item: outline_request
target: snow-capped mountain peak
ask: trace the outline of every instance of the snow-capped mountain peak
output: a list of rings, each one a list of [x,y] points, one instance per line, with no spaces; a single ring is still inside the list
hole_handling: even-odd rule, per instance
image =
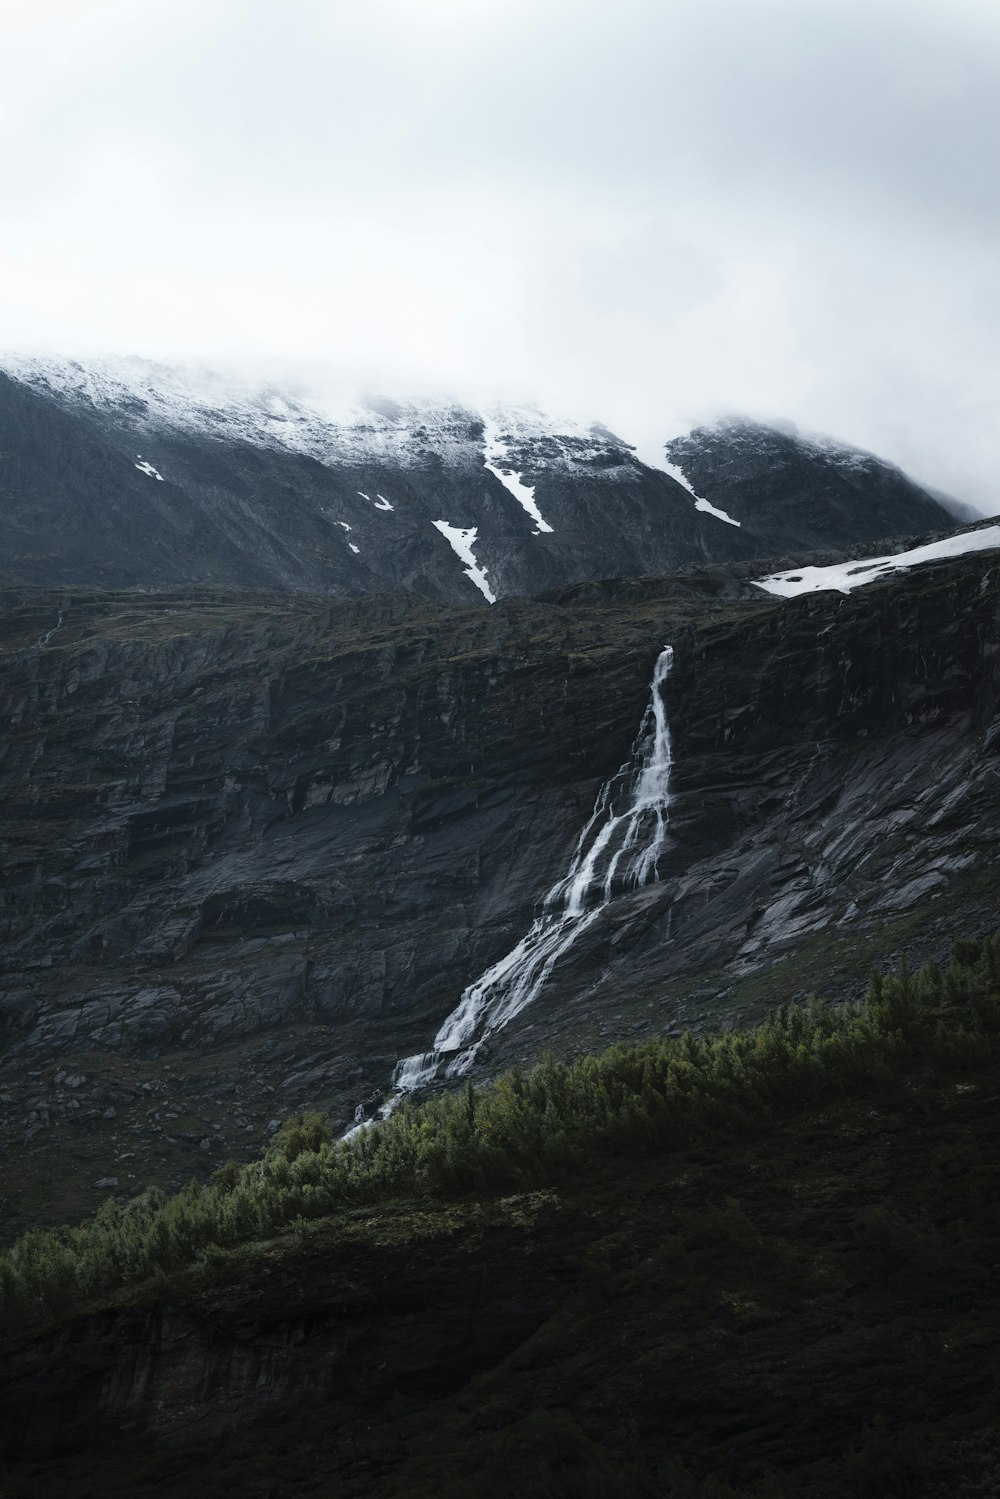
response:
[[[352,594],[402,589],[478,604],[591,578],[669,572],[690,564],[775,556],[948,527],[943,505],[873,456],[738,420],[699,427],[662,445],[634,444],[598,422],[556,417],[529,405],[485,406],[445,397],[401,400],[353,393],[324,375],[227,372],[127,358],[83,361],[11,356],[0,360],[0,482],[9,500],[0,517],[0,581],[130,585],[202,580]]]

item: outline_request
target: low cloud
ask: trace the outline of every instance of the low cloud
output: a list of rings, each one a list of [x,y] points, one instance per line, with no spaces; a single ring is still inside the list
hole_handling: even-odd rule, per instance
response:
[[[466,398],[517,397],[604,421],[632,440],[658,441],[686,420],[726,409],[783,417],[881,451],[925,481],[997,511],[998,183],[990,157],[1000,124],[1000,12],[983,3],[692,0],[624,0],[616,7],[566,0],[373,0],[363,9],[304,0],[279,8],[259,0],[148,0],[78,6],[40,0],[30,7],[7,6],[0,86],[6,134],[0,272],[3,343],[14,349],[331,366],[345,377],[395,390],[445,386]]]

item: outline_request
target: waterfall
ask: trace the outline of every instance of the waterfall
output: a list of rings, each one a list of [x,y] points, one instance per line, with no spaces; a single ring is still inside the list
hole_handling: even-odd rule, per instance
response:
[[[56,625],[43,635],[36,641],[36,648],[40,648],[46,646],[54,634],[62,627],[64,615],[63,609],[59,609]]]
[[[616,895],[644,886],[659,878],[659,862],[667,836],[671,758],[671,741],[662,688],[673,662],[673,649],[668,644],[658,656],[652,679],[650,700],[629,760],[602,786],[591,817],[579,837],[568,870],[549,890],[528,932],[514,948],[465,989],[457,1006],[439,1028],[430,1051],[402,1059],[393,1071],[393,1093],[374,1117],[385,1119],[402,1096],[439,1081],[468,1073],[482,1044],[529,1005],[544,987],[554,966]],[[357,1129],[375,1120],[361,1120]]]

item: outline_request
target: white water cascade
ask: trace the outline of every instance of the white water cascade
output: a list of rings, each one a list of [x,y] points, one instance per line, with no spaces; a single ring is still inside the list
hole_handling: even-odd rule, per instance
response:
[[[52,627],[49,631],[41,636],[36,642],[36,648],[40,648],[46,646],[49,642],[54,634],[58,632],[61,628],[63,623],[64,613],[63,609],[59,609],[56,625]]]
[[[371,1119],[358,1118],[352,1134],[390,1113],[405,1094],[468,1072],[486,1038],[506,1025],[538,996],[555,965],[616,895],[644,886],[659,878],[659,861],[667,838],[671,742],[662,688],[673,662],[673,647],[665,646],[657,659],[651,685],[651,697],[629,760],[601,789],[592,816],[580,834],[568,871],[546,894],[540,912],[521,942],[465,989],[457,1006],[440,1027],[430,1051],[402,1059],[393,1071],[393,1092]]]

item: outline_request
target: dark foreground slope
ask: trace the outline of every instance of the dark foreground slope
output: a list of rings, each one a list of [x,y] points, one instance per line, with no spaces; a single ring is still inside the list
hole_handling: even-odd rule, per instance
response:
[[[293,1129],[276,1141],[263,1167],[221,1174],[211,1192],[101,1215],[97,1237],[158,1221],[159,1273],[72,1315],[71,1273],[58,1271],[59,1246],[26,1245],[5,1271],[4,1293],[28,1285],[17,1266],[35,1266],[35,1297],[7,1303],[51,1327],[7,1344],[0,1386],[0,1484],[17,1498],[147,1494],[293,1498],[341,1493],[378,1498],[488,1495],[776,1499],[973,1499],[995,1492],[1000,1466],[995,1370],[997,1338],[995,1164],[1000,1116],[996,1083],[1000,944],[960,944],[949,968],[880,982],[868,1007],[832,1013],[787,1012],[748,1036],[620,1050],[568,1072],[550,1065],[476,1096],[394,1117],[361,1170],[325,1196],[346,1152]],[[238,1222],[251,1200],[270,1226],[283,1193],[283,1235]],[[220,1210],[216,1237],[191,1238],[204,1200]],[[96,1263],[81,1241],[81,1268]]]
[[[677,647],[666,696],[675,750],[671,834],[658,885],[613,901],[555,972],[540,998],[482,1053],[481,1073],[555,1049],[569,1055],[607,1040],[754,1014],[774,997],[864,985],[869,961],[887,948],[935,957],[955,933],[994,925],[1000,806],[996,773],[1000,578],[988,553],[874,583],[854,594],[774,601],[724,571],[579,588],[482,612],[399,598],[337,604],[305,597],[169,591],[157,595],[12,592],[3,601],[3,897],[0,936],[0,1130],[20,1165],[4,1184],[9,1228],[77,1215],[111,1187],[122,1194],[208,1172],[225,1156],[251,1154],[288,1112],[319,1103],[347,1124],[357,1102],[386,1085],[396,1058],[424,1049],[466,985],[520,939],[540,898],[564,869],[602,781],[625,760],[647,701],[652,664],[665,640]]]

